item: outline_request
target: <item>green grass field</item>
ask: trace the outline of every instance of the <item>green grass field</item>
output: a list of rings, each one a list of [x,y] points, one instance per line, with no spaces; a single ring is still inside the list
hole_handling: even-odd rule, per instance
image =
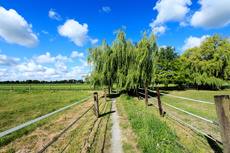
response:
[[[90,85],[86,84],[0,84],[0,90],[10,90],[10,86],[13,86],[13,90],[27,90],[29,89],[29,85],[31,85],[31,90],[49,90],[49,86],[51,86],[51,90],[69,90],[69,86],[71,86],[71,90],[90,90]],[[91,89],[93,90],[93,86]],[[98,89],[100,88],[95,88]]]
[[[0,90],[0,121],[1,119],[0,126],[0,132],[4,131],[26,122],[54,111],[90,96],[94,93],[91,92],[81,91],[51,90],[15,90],[11,91],[7,90]],[[65,110],[55,115],[54,115],[45,119],[35,123],[27,127],[13,133],[0,139],[0,146],[4,145],[17,138],[22,136],[22,135],[30,132],[34,130],[34,129],[62,114],[65,113]]]
[[[155,150],[155,152],[172,152],[172,147],[175,152],[213,152],[208,141],[204,136],[183,125],[166,114],[164,118],[160,117],[159,114],[158,109],[151,105],[146,109],[144,104],[144,100],[137,100],[136,96],[131,94],[131,96],[123,95],[117,98],[117,102],[122,104],[122,106],[126,112],[131,125],[121,125],[124,127],[131,126],[133,130],[140,139],[137,140],[139,149],[143,152],[151,152],[151,150]],[[4,131],[33,119],[44,115],[83,99],[93,94],[93,91],[74,90],[28,90],[28,88],[25,90],[0,90],[0,132]],[[216,114],[215,105],[196,102],[162,95],[161,97],[161,101],[190,112],[213,121],[218,122]],[[221,140],[219,127],[212,124],[187,114],[179,111],[164,104],[162,104],[163,109],[195,127],[207,134],[220,141]],[[214,103],[214,95],[230,95],[230,89],[226,89],[224,90],[213,91],[205,90],[161,90],[159,91],[173,95],[206,101]],[[0,139],[0,147],[5,146],[16,139],[29,134],[39,127],[53,120],[58,119],[60,115],[64,115],[68,110],[66,110],[61,112],[13,133]],[[157,101],[150,98],[148,99],[157,105]],[[156,94],[149,92],[150,95],[157,98]],[[167,146],[160,143],[163,142],[167,144]],[[69,85],[65,85],[67,89]]]
[[[182,99],[165,95],[161,95],[161,101],[189,112],[200,116],[210,120],[218,123],[218,119],[217,118],[215,105],[197,102],[189,100]],[[164,104],[162,104],[162,108],[167,112],[168,112],[181,119],[187,123],[191,125],[218,140],[221,141],[221,138],[220,131],[219,127],[213,124],[195,117],[188,114],[180,111]],[[200,100],[214,103],[214,95],[228,95],[230,94],[230,90],[229,89],[225,89],[225,90],[214,91],[202,90],[196,90],[168,91],[160,90],[160,92],[162,92],[177,96]],[[197,148],[191,145],[192,144],[186,139],[181,143],[184,145],[192,151],[198,151],[199,147],[199,143],[195,145]],[[155,105],[159,105],[157,101],[149,97],[149,101],[153,102]],[[201,140],[204,142],[208,144],[207,140],[202,136],[204,135],[200,135]],[[157,94],[150,92],[148,93],[153,97],[157,98]],[[182,136],[186,133],[181,133]],[[177,124],[179,122],[174,122],[174,124],[176,123]],[[158,114],[158,110],[156,108],[157,112]],[[140,90],[140,92],[144,92],[142,91]],[[197,135],[199,135],[198,132]]]

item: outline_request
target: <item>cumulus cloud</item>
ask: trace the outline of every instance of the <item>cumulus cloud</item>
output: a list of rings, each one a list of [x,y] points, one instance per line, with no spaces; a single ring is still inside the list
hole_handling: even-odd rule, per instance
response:
[[[93,39],[89,38],[89,42],[90,40],[91,44],[94,44],[98,42],[100,40],[96,39]]]
[[[186,27],[188,24],[189,26],[189,24],[183,21],[181,22],[180,23],[181,28],[182,27]]]
[[[43,30],[41,31],[45,34],[49,34],[47,31]]]
[[[38,39],[35,33],[33,33],[32,28],[32,24],[28,24],[26,20],[14,10],[12,9],[11,9],[7,11],[5,8],[1,7],[0,8],[0,36],[3,37],[6,42],[14,44],[13,43],[28,47],[33,47],[38,45]]]
[[[201,5],[201,9],[200,10],[195,12],[191,19],[191,25],[195,27],[202,27],[206,29],[217,28],[223,27],[229,24],[230,22],[230,11],[229,7],[230,5],[230,1],[228,0],[200,0],[197,2]]]
[[[157,34],[161,35],[164,34],[167,29],[167,26],[161,26],[157,27],[152,27],[152,31],[153,31],[155,35]]]
[[[38,56],[35,56],[32,58],[36,60],[36,62],[41,63],[51,63],[55,62],[55,57],[51,57],[50,53],[48,52],[47,51],[45,55],[41,55],[37,57]]]
[[[61,20],[61,16],[57,13],[56,13],[54,9],[51,8],[49,11],[49,16],[52,20],[53,19],[60,21]]]
[[[7,69],[5,68],[0,68],[0,72],[7,72]]]
[[[72,58],[77,57],[84,57],[84,54],[83,53],[79,53],[76,51],[72,51],[71,56]]]
[[[56,55],[56,59],[60,60],[64,62],[73,62],[71,58],[67,58],[66,56],[62,56],[60,53],[57,57]]]
[[[196,46],[199,47],[201,45],[202,41],[203,41],[207,38],[205,37],[210,37],[210,35],[205,35],[200,38],[195,37],[191,36],[184,41],[186,43],[182,46],[181,50],[182,48],[182,51],[184,51],[190,48],[192,48]]]
[[[110,12],[111,11],[110,7],[103,7],[102,10],[106,12]]]
[[[88,66],[87,61],[83,60],[84,59],[79,59],[79,60],[83,65],[84,66]]]
[[[5,55],[0,55],[0,65],[3,66],[13,66],[17,65],[17,61],[20,61],[20,58],[9,57]]]
[[[152,9],[158,11],[158,14],[156,20],[155,20],[151,23],[150,24],[151,27],[155,27],[154,26],[163,24],[168,21],[180,21],[184,19],[186,14],[191,10],[187,6],[192,4],[191,0],[158,0],[155,7]]]
[[[61,36],[63,36],[67,37],[72,41],[78,46],[85,46],[83,45],[87,43],[87,41],[91,41],[92,44],[98,42],[98,41],[99,40],[90,38],[87,34],[88,30],[88,26],[85,22],[83,25],[80,24],[76,21],[72,19],[65,21],[64,25],[60,25],[58,28],[58,31]]]
[[[19,71],[24,72],[44,72],[45,70],[45,68],[41,65],[36,65],[32,60],[31,62],[18,65],[16,67]]]
[[[68,72],[67,67],[68,66],[65,66],[64,62],[58,61],[55,63],[55,67],[56,67],[58,72],[61,73],[67,73]]]

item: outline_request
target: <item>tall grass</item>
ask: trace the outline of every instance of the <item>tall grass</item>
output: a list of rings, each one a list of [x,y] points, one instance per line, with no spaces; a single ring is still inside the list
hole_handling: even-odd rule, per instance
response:
[[[157,118],[150,109],[146,108],[143,103],[140,103],[132,99],[128,96],[126,95],[122,95],[121,100],[123,106],[127,113],[133,130],[140,138],[138,141],[141,151],[147,153],[158,152],[162,153],[163,152],[183,152],[183,147],[178,143],[178,139],[175,134],[166,124],[166,123]]]

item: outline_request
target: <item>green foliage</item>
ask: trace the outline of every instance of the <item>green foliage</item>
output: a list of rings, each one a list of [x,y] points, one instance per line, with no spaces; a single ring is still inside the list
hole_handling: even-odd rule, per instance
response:
[[[217,34],[213,35],[215,36],[211,36],[205,39],[202,43],[200,47],[196,47],[186,50],[181,56],[182,62],[184,62],[184,69],[185,69],[189,70],[190,76],[190,82],[199,85],[204,85],[215,86],[219,88],[226,82],[222,80],[225,80],[230,79],[230,44],[228,38],[224,39],[221,35]]]
[[[181,84],[187,81],[185,77],[186,73],[182,68],[183,63],[182,63],[178,54],[178,53],[175,52],[175,48],[171,46],[167,46],[167,48],[163,48],[163,47],[160,48],[159,57],[157,64],[156,75],[157,76],[156,81],[157,83],[161,83],[166,85],[166,86],[170,83]]]
[[[151,32],[149,37],[146,36],[147,32],[143,32],[143,37],[140,42],[133,45],[131,39],[126,40],[125,28],[122,30],[120,29],[114,32],[116,36],[112,46],[108,45],[105,40],[104,40],[102,45],[96,46],[93,48],[89,48],[87,49],[89,53],[88,59],[88,63],[91,63],[94,68],[90,76],[90,82],[94,87],[98,86],[102,86],[104,85],[110,87],[115,82],[117,82],[117,88],[125,88],[127,89],[134,85],[140,84],[144,85],[148,85],[155,81],[155,70],[157,55],[158,47],[156,43],[156,37]]]

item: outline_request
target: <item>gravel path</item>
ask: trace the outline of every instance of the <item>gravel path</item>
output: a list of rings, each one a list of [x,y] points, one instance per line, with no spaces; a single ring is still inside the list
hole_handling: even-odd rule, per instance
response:
[[[119,127],[119,120],[118,122],[119,117],[117,113],[116,105],[116,101],[114,97],[112,100],[112,112],[113,112],[110,118],[111,118],[113,124],[112,129],[111,133],[112,131],[111,147],[112,147],[111,150],[112,153],[122,153],[121,135],[121,131]]]

